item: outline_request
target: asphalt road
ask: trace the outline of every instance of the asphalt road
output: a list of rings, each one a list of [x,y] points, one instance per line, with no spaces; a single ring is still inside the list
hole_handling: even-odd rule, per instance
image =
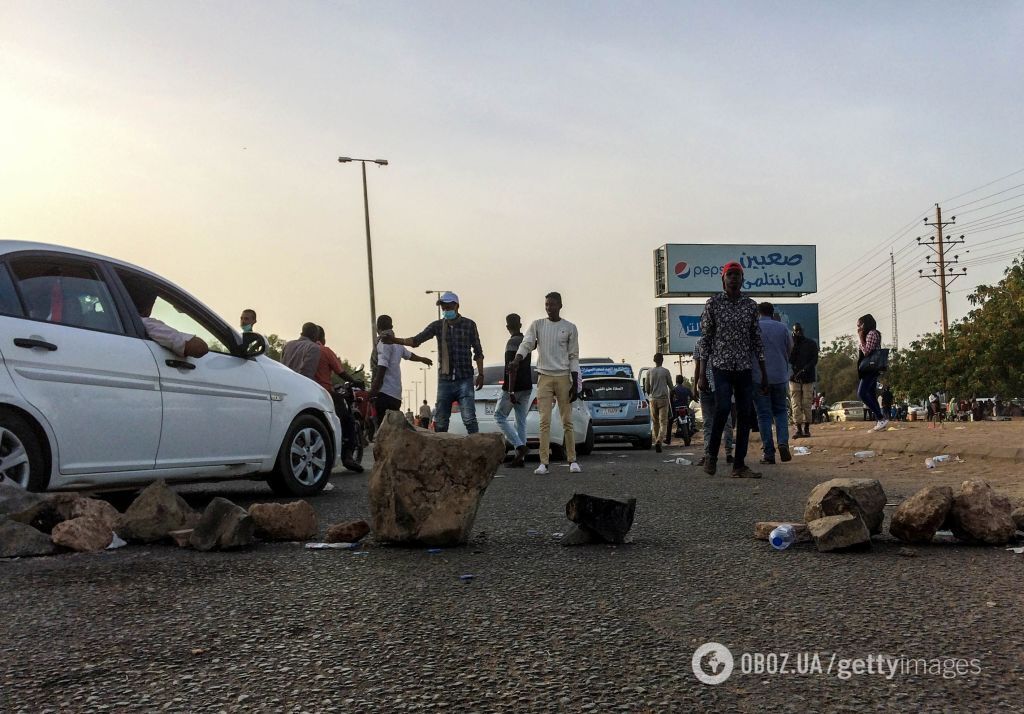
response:
[[[3,628],[0,632],[0,711],[682,711],[965,711],[1022,710],[1024,699],[1024,600],[1020,586],[1024,557],[1002,549],[948,545],[913,548],[915,557],[900,555],[900,544],[882,539],[870,553],[820,554],[805,544],[780,553],[751,538],[753,521],[800,516],[810,486],[831,476],[795,462],[770,468],[761,482],[706,476],[696,468],[664,463],[672,454],[602,448],[583,462],[585,473],[570,477],[564,465],[546,478],[504,469],[483,498],[472,545],[438,554],[367,544],[368,555],[304,549],[300,544],[267,544],[239,553],[202,553],[166,546],[130,547],[104,553],[0,562]],[[630,545],[562,548],[551,535],[569,529],[563,506],[574,492],[639,499]],[[366,516],[366,476],[338,475],[333,490],[313,499],[323,525]],[[690,663],[695,650],[709,640],[728,646],[735,661],[732,675],[717,687],[698,682]],[[182,488],[196,507],[221,494],[243,505],[273,499],[263,484],[243,482]],[[880,655],[927,660],[922,673],[836,675],[859,666],[852,659]],[[755,673],[757,654],[787,653],[789,668],[833,665],[832,673]],[[957,665],[949,659],[977,660],[968,674],[944,679]]]

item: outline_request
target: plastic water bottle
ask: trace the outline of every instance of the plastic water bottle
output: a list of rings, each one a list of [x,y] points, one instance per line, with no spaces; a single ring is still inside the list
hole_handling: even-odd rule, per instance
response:
[[[796,533],[794,527],[789,524],[783,524],[773,529],[769,536],[769,541],[773,548],[777,550],[784,550],[794,543],[796,539]]]
[[[935,463],[942,463],[949,462],[952,458],[948,455],[938,455],[932,458]]]

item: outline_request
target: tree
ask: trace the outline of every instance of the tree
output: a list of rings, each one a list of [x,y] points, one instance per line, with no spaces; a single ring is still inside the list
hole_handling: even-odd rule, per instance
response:
[[[857,384],[859,380],[857,369],[858,346],[851,335],[843,335],[822,347],[819,354],[818,371],[818,388],[830,402],[856,399]]]

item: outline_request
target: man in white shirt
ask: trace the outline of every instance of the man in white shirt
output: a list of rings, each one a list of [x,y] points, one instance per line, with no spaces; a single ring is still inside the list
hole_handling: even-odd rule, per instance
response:
[[[581,473],[581,468],[576,460],[575,437],[572,419],[572,404],[578,397],[579,369],[579,354],[578,331],[574,324],[561,318],[562,300],[559,293],[551,292],[545,296],[545,310],[548,318],[535,320],[528,328],[514,360],[516,369],[526,356],[537,348],[538,354],[535,364],[538,373],[537,398],[540,415],[540,465],[534,473],[547,475],[550,455],[550,431],[553,402],[557,402],[563,426],[563,446],[570,464],[570,473]]]
[[[177,330],[158,319],[150,316],[158,296],[154,291],[134,282],[126,281],[129,294],[140,316],[148,338],[173,352],[180,357],[190,357],[199,358],[205,356],[209,351],[209,347],[204,340],[194,335]]]
[[[653,358],[656,367],[649,370],[645,378],[644,390],[650,401],[652,419],[653,423],[652,434],[656,452],[662,453],[662,443],[670,434],[671,427],[670,404],[670,399],[672,388],[672,376],[670,371],[663,367],[663,357],[662,353],[656,353]]]
[[[388,344],[378,341],[374,351],[374,359],[375,367],[372,385],[369,391],[369,398],[374,401],[378,428],[382,425],[386,411],[401,411],[402,401],[401,360],[405,359],[422,363],[432,367],[432,360],[414,354],[402,345],[396,344]],[[394,336],[393,322],[389,315],[380,315],[377,320],[378,336]]]

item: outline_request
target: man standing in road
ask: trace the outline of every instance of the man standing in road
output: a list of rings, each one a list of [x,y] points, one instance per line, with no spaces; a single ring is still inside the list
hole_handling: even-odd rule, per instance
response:
[[[415,348],[429,339],[436,338],[438,342],[438,383],[435,419],[435,432],[448,432],[453,402],[458,402],[462,419],[468,434],[477,433],[479,429],[476,415],[473,370],[473,360],[477,366],[475,389],[481,389],[484,383],[483,364],[484,357],[477,327],[474,321],[461,315],[458,295],[452,292],[444,292],[436,303],[442,308],[442,319],[430,323],[421,333],[411,338],[381,337],[381,343],[403,345]]]
[[[315,381],[315,374],[320,361],[321,347],[317,341],[318,333],[318,326],[314,323],[308,322],[303,324],[299,338],[286,343],[282,351],[282,363],[294,371]]]
[[[760,478],[760,473],[752,471],[745,463],[752,418],[752,381],[751,368],[752,358],[757,360],[763,389],[768,383],[758,318],[758,308],[754,300],[742,294],[743,268],[738,262],[730,262],[723,267],[723,292],[709,299],[701,319],[701,331],[704,341],[704,350],[712,369],[716,404],[716,408],[708,454],[703,468],[710,476],[715,474],[722,434],[729,417],[731,402],[734,395],[737,409],[737,432],[734,464],[731,476],[735,478]],[[698,389],[702,392],[709,388],[709,379],[702,373]]]
[[[432,414],[431,413],[431,409],[426,399],[424,399],[418,411],[418,419],[419,421],[418,426],[425,429],[429,429]]]
[[[790,395],[793,408],[793,419],[796,429],[793,438],[810,438],[809,425],[814,420],[813,409],[813,387],[816,380],[816,365],[818,361],[819,351],[817,343],[804,335],[804,331],[800,323],[795,323],[792,328],[793,346],[790,356],[792,371],[789,384]]]
[[[707,382],[707,389],[698,388],[697,398],[701,409],[703,424],[702,428],[704,452],[698,464],[702,466],[706,463],[709,453],[714,416],[716,412],[716,396],[714,390],[714,382],[712,370],[705,353],[703,338],[699,338],[695,346],[693,355],[695,367],[693,380],[695,385],[700,385],[701,375],[705,375]],[[732,406],[730,403],[729,414],[723,433],[727,464],[733,464],[733,456],[734,440],[733,436],[734,426],[732,415]]]
[[[401,364],[403,359],[422,363],[432,367],[432,359],[418,356],[398,344],[386,344],[384,340],[394,335],[392,319],[389,315],[380,315],[377,319],[377,329],[380,340],[374,351],[375,366],[372,385],[369,391],[369,398],[374,401],[376,413],[377,429],[381,428],[387,411],[401,411],[402,399]]]
[[[545,309],[547,317],[533,321],[527,331],[514,359],[514,365],[517,370],[534,349],[538,349],[537,370],[538,374],[537,397],[540,414],[540,466],[533,472],[541,475],[549,473],[551,415],[553,402],[557,402],[563,426],[563,446],[570,464],[570,473],[581,473],[581,468],[576,460],[575,437],[572,419],[572,404],[578,397],[579,369],[579,352],[578,331],[574,324],[560,317],[562,306],[561,295],[555,291],[545,295]]]
[[[663,367],[663,357],[662,353],[656,353],[653,358],[655,366],[649,370],[645,378],[644,390],[650,402],[652,421],[652,438],[654,442],[656,452],[662,453],[662,443],[671,428],[669,413],[670,398],[672,387],[672,376],[670,371]]]
[[[495,421],[508,442],[515,450],[515,456],[510,466],[516,468],[523,468],[529,449],[526,443],[526,425],[532,389],[531,358],[529,354],[522,360],[516,363],[515,358],[524,338],[521,327],[521,317],[517,314],[513,313],[506,316],[506,328],[510,335],[505,350],[505,371],[501,394],[495,409]],[[508,416],[514,407],[516,423],[514,430],[508,423]]]
[[[779,454],[783,462],[790,462],[787,397],[787,383],[790,372],[789,360],[793,347],[792,339],[782,322],[773,319],[774,307],[770,302],[763,302],[758,305],[760,329],[768,380],[767,384],[761,382],[759,370],[755,369],[751,371],[754,388],[754,401],[763,451],[762,464],[775,464],[776,449],[771,428],[774,422]]]

